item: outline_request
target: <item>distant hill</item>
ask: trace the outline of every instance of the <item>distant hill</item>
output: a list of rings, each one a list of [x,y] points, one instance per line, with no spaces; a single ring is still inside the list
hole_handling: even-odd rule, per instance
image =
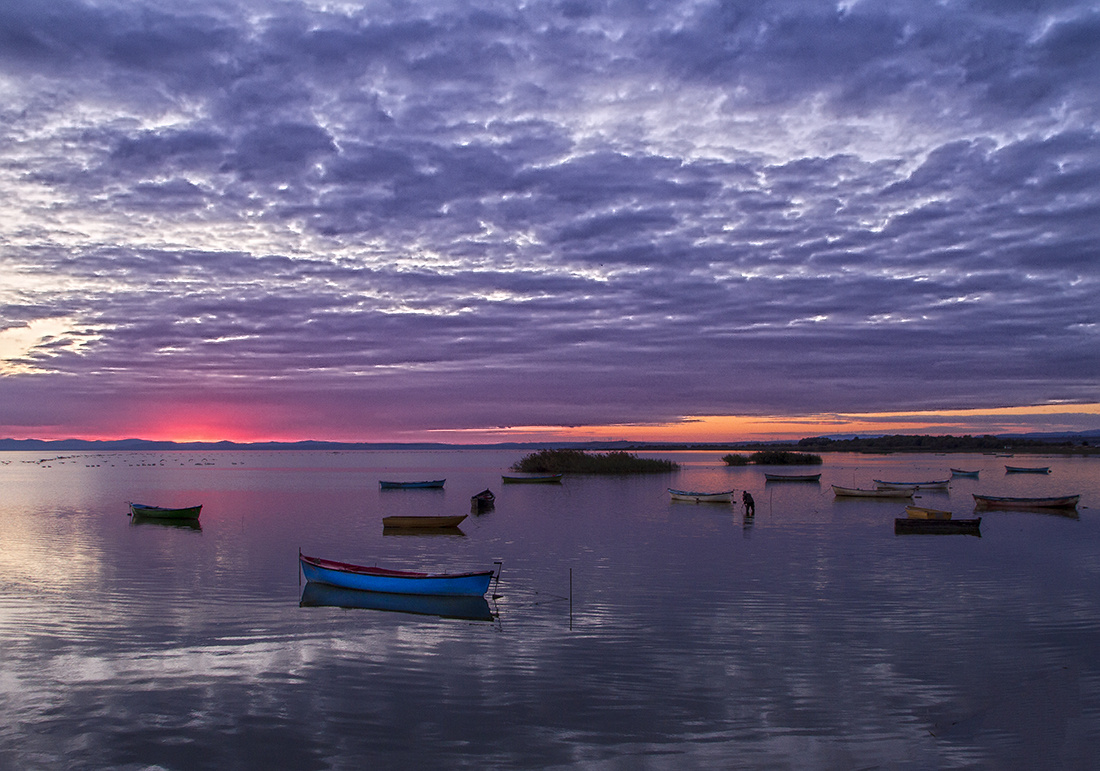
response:
[[[960,436],[946,435],[935,436],[925,435],[887,435],[844,438],[812,437],[800,440],[797,444],[799,448],[820,451],[893,452],[935,451],[942,452],[1014,450],[1047,450],[1090,447],[1100,439],[1100,431],[1074,434],[1049,434]]]

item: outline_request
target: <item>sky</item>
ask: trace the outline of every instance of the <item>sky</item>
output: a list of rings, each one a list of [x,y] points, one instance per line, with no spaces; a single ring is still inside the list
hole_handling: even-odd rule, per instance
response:
[[[1100,430],[1100,9],[1095,2],[875,0],[831,2],[603,1],[412,2],[0,0],[0,437],[481,442],[560,439],[718,441],[857,433],[986,433]]]

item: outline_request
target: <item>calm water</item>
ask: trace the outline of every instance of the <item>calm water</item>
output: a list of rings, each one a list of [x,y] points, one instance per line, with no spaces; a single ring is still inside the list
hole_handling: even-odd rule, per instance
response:
[[[0,768],[332,769],[387,768],[1092,768],[1100,740],[1100,459],[827,455],[819,484],[764,483],[761,468],[726,468],[715,453],[663,453],[684,465],[676,474],[626,478],[572,477],[559,486],[500,484],[500,474],[523,453],[494,451],[322,453],[258,452],[67,454],[0,453]],[[491,622],[302,603],[297,552],[392,567],[463,570],[504,565]],[[1022,512],[984,512],[980,536],[894,536],[902,502],[835,499],[828,485],[871,486],[871,479],[944,479],[950,466],[981,469],[980,479],[955,479],[949,492],[924,492],[919,503],[971,516],[973,492],[1012,495],[1083,494],[1078,518]],[[382,515],[466,512],[470,495],[486,487],[498,493],[495,510],[465,520],[461,535],[383,535]],[[200,530],[129,522],[125,500],[168,505],[204,504]],[[751,490],[758,503],[754,522],[729,505],[672,503],[667,488]],[[378,479],[445,479],[444,491],[379,491]],[[1050,476],[1005,475],[1003,463],[1052,466]]]

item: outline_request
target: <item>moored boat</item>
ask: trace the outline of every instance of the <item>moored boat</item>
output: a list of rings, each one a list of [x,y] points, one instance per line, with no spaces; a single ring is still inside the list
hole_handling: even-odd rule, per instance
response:
[[[913,519],[931,519],[944,520],[951,519],[952,515],[950,511],[912,505],[908,505],[906,508],[907,517]]]
[[[732,498],[735,491],[705,492],[680,490],[668,488],[672,500],[687,501],[698,503],[705,502],[732,503]]]
[[[169,508],[129,502],[130,514],[135,517],[140,517],[152,519],[175,519],[190,520],[199,518],[202,505],[179,508]]]
[[[765,480],[771,482],[818,482],[822,474],[780,474],[765,472]]]
[[[858,497],[881,498],[903,498],[912,497],[914,491],[910,488],[900,489],[877,489],[849,488],[836,485],[831,485],[836,497]]]
[[[535,475],[502,475],[502,483],[560,483],[563,477],[563,473],[555,473],[557,474]]]
[[[380,489],[435,489],[442,488],[446,480],[440,480],[410,481],[394,481],[380,480]]]
[[[300,564],[306,580],[349,589],[400,594],[458,596],[483,596],[487,590],[495,571],[456,573],[427,573],[371,567],[322,559],[299,554]]]
[[[1005,465],[1006,473],[1031,473],[1046,474],[1050,473],[1050,467],[1022,467]]]
[[[950,470],[953,476],[959,477],[978,478],[980,470],[967,470],[952,468]]]
[[[1003,497],[973,494],[976,506],[986,508],[1011,509],[1058,508],[1076,508],[1081,495],[1076,495],[1045,497]]]
[[[489,488],[471,496],[471,507],[474,512],[484,511],[493,507],[495,502],[495,496]]]
[[[877,479],[873,480],[879,489],[909,489],[913,490],[928,489],[947,489],[951,478],[947,479],[919,482],[900,482],[879,480]]]
[[[469,515],[453,515],[455,516],[445,515],[396,515],[383,517],[383,526],[389,528],[455,528]]]
[[[981,518],[965,519],[924,519],[907,517],[895,519],[895,534],[967,534],[980,536],[980,528]]]

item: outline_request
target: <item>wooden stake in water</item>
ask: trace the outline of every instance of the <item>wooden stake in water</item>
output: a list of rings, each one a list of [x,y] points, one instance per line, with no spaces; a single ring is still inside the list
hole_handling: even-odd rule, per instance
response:
[[[569,627],[571,631],[573,627],[572,621],[573,619],[573,607],[572,576],[572,567],[569,571]]]

